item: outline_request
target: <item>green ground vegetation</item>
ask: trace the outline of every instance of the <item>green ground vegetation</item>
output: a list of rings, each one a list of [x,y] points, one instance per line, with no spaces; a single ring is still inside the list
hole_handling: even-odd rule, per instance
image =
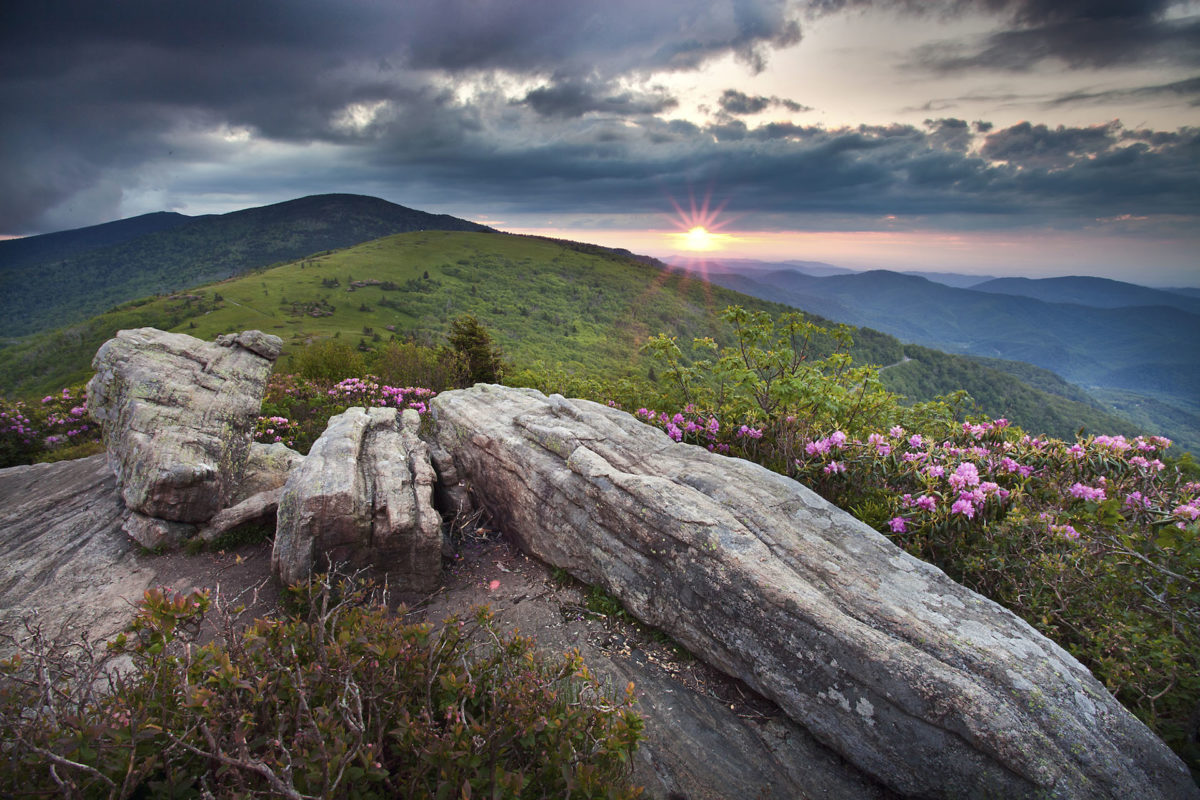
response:
[[[595,246],[507,234],[429,231],[392,236],[174,294],[131,301],[99,316],[48,332],[10,341],[0,348],[0,392],[10,397],[33,397],[88,380],[95,350],[118,330],[149,325],[209,339],[220,333],[255,328],[279,335],[286,344],[279,371],[304,372],[297,361],[307,345],[332,341],[369,359],[394,342],[440,347],[452,333],[453,321],[470,314],[490,333],[505,356],[508,376],[558,373],[563,380],[658,379],[653,365],[639,349],[653,334],[664,333],[686,344],[696,337],[714,337],[719,344],[729,343],[716,312],[731,303],[779,314],[792,309],[750,297]],[[856,328],[849,353],[858,365],[898,365],[883,372],[884,383],[916,403],[966,387],[986,414],[1012,418],[1029,430],[1067,437],[1081,425],[1096,429],[1129,430],[1128,424],[1106,426],[1095,408],[1073,398],[1055,399],[1019,389],[1011,377],[978,370],[962,357],[928,353],[905,364],[905,346],[893,337],[867,328]],[[429,356],[412,349],[393,358]],[[355,368],[342,377],[373,371]]]
[[[642,721],[633,711],[633,684],[619,695],[601,685],[574,652],[552,658],[537,654],[530,638],[499,632],[484,608],[472,620],[451,618],[438,627],[402,622],[404,613],[390,614],[385,596],[367,586],[323,576],[293,589],[293,612],[241,625],[229,606],[218,607],[208,593],[178,594],[148,589],[131,628],[107,646],[57,647],[35,634],[16,657],[0,663],[0,794],[15,797],[200,798],[210,797],[435,798],[633,798],[639,791],[630,785],[631,756],[641,735]],[[216,638],[199,642],[203,623],[205,615],[216,616]]]

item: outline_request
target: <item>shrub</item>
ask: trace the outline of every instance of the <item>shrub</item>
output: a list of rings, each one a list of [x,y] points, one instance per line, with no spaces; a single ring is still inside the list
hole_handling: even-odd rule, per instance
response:
[[[38,641],[20,658],[5,662],[0,682],[0,794],[27,796],[188,797],[251,796],[350,798],[537,797],[620,798],[637,796],[628,781],[631,755],[640,736],[641,721],[632,711],[632,684],[620,700],[608,695],[574,652],[552,660],[537,655],[527,637],[500,635],[485,608],[471,622],[450,618],[440,628],[399,622],[370,588],[324,576],[296,590],[297,613],[238,629],[226,615],[218,639],[202,646],[194,641],[210,601],[207,594],[175,595],[149,590],[130,629],[103,654],[87,649],[75,659]],[[114,669],[116,655],[131,658],[133,668]]]
[[[67,387],[30,403],[19,401],[9,404],[0,404],[0,467],[91,455],[102,450],[100,426],[88,418],[85,386]]]
[[[857,371],[837,357],[796,357],[821,332],[781,319],[747,317],[735,309],[725,313],[739,327],[733,348],[706,345],[717,359],[687,362],[673,341],[660,336],[648,345],[667,364],[663,374],[676,386],[674,393],[657,397],[669,410],[640,407],[634,414],[676,439],[756,461],[793,477],[887,535],[912,554],[940,567],[955,579],[1011,609],[1077,657],[1124,704],[1173,747],[1193,770],[1200,771],[1197,722],[1200,711],[1200,483],[1189,479],[1190,458],[1167,459],[1168,440],[1158,437],[1093,436],[1073,442],[1028,436],[1003,420],[953,423],[956,402],[907,409],[877,388],[872,371]]]
[[[387,385],[371,375],[341,380],[335,384],[305,379],[296,375],[274,374],[269,381],[254,434],[254,440],[263,443],[280,442],[303,453],[308,451],[327,426],[329,418],[353,406],[411,408],[422,414],[427,412],[427,401],[437,393],[422,387],[402,387]]]
[[[467,370],[465,359],[461,355],[447,348],[436,349],[413,342],[393,342],[388,343],[368,358],[371,369],[382,381],[395,386],[422,386],[438,392],[466,384]]]
[[[363,356],[352,345],[333,339],[327,339],[322,341],[313,343],[299,350],[291,356],[291,366],[295,373],[309,380],[335,382],[346,378],[362,376],[366,371]]]

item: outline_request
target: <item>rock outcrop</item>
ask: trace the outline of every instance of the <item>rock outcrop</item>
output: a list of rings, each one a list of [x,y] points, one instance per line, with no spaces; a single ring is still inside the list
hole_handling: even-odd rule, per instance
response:
[[[0,631],[8,636],[20,636],[23,620],[34,614],[49,636],[60,635],[77,640],[79,633],[87,632],[92,639],[116,633],[129,621],[131,602],[137,599],[155,575],[136,564],[136,549],[120,531],[125,512],[114,476],[103,454],[88,458],[52,464],[25,465],[0,470],[0,587]]]
[[[678,443],[625,413],[590,402],[543,396],[535,391],[482,385],[439,395],[433,402],[438,447],[452,457],[458,477],[526,551],[616,595],[635,616],[662,629],[706,660],[778,703],[790,717],[847,760],[902,794],[926,797],[1178,798],[1200,796],[1181,761],[1123,707],[1070,655],[1003,608],[953,582],[943,572],[904,553],[872,529],[832,506],[798,483],[753,464]]]
[[[893,800],[891,796],[779,714],[760,708],[735,710],[709,687],[702,691],[683,686],[636,644],[603,648],[607,625],[601,620],[564,613],[584,600],[580,587],[562,587],[539,561],[515,557],[502,541],[482,541],[465,548],[453,574],[412,620],[439,624],[449,615],[470,619],[476,606],[489,603],[504,631],[516,627],[550,655],[577,647],[601,680],[619,686],[634,681],[647,737],[635,754],[634,781],[646,787],[646,800],[753,798],[757,800]],[[164,585],[182,593],[194,588],[220,589],[222,597],[251,603],[244,620],[270,614],[276,600],[269,584],[269,550],[253,544],[229,553],[149,555],[120,531],[124,508],[112,473],[102,454],[81,460],[0,469],[0,601],[0,659],[12,654],[8,636],[24,639],[24,620],[31,618],[48,636],[62,635],[63,641],[104,640],[129,624],[145,589]],[[495,591],[488,588],[492,578],[502,583]]]
[[[133,517],[129,533],[166,539],[178,534],[180,527],[153,522],[204,523],[230,502],[241,478],[266,382],[283,342],[277,337],[254,331],[219,337],[216,343],[206,343],[189,336],[146,328],[122,331],[99,349],[92,363],[97,373],[88,385],[89,413],[102,425],[110,463],[115,472],[126,507],[147,520]]]
[[[426,444],[418,438],[419,414],[409,409],[400,416],[395,408],[352,408],[334,417],[302,463],[289,476],[279,501],[272,572],[284,585],[297,582],[334,561],[383,573],[394,587],[414,591],[432,590],[439,580],[441,564],[441,519],[433,505],[434,474]]]

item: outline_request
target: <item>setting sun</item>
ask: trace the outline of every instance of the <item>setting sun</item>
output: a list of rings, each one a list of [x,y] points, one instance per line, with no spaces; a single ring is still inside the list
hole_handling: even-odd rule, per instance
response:
[[[714,232],[722,227],[727,221],[718,221],[718,216],[724,207],[723,203],[714,209],[710,209],[710,196],[705,196],[701,207],[697,208],[695,198],[691,198],[690,211],[686,211],[672,199],[672,203],[679,215],[673,221],[681,232],[667,234],[672,240],[676,249],[698,252],[705,252],[723,249],[726,245],[735,240],[734,236]]]
[[[683,237],[682,246],[688,249],[701,251],[713,249],[714,245],[714,236],[707,231],[707,229],[701,226],[697,226],[690,229]]]
[[[715,233],[702,226],[693,226],[684,232],[667,234],[675,241],[675,247],[678,249],[697,252],[705,252],[723,249],[726,244],[733,241],[736,237],[726,234]]]

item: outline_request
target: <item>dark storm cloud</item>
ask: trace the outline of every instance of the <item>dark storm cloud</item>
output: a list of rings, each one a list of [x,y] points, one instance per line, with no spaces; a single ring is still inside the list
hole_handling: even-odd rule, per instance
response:
[[[280,142],[350,142],[366,138],[384,140],[411,153],[445,150],[480,126],[480,111],[457,99],[451,87],[470,81],[505,75],[549,86],[530,93],[527,103],[544,114],[559,115],[599,111],[618,114],[660,113],[675,102],[662,92],[611,89],[618,79],[693,68],[727,53],[760,70],[771,49],[796,43],[801,35],[798,22],[783,0],[655,0],[480,2],[473,0],[407,0],[403,3],[331,2],[324,0],[213,0],[203,3],[167,3],[145,0],[108,4],[60,0],[17,0],[0,6],[0,138],[0,233],[35,232],[54,209],[82,224],[113,217],[125,187],[157,181],[149,163],[170,172],[170,163],[221,157],[220,146],[187,133],[229,127]],[[355,103],[378,112],[366,127],[338,123]]]
[[[781,107],[795,113],[813,110],[809,107],[789,99],[772,96],[753,96],[732,88],[724,91],[718,101],[721,108],[726,113],[736,115],[747,115],[759,113],[771,107]]]
[[[1200,18],[1169,19],[1168,12],[1174,7],[1187,7],[1181,0],[1037,0],[968,0],[954,4],[958,7],[978,7],[1007,17],[1012,27],[989,34],[973,44],[943,43],[924,47],[915,53],[915,62],[942,72],[974,68],[1025,71],[1050,58],[1071,68],[1099,68],[1132,64],[1200,64]]]
[[[973,137],[970,127],[966,121],[954,118],[943,118],[941,119],[927,119],[924,124],[929,131],[930,142],[936,147],[965,153],[972,145]]]
[[[771,98],[764,96],[751,96],[734,89],[726,89],[718,101],[723,110],[731,114],[745,115],[759,113],[771,105]]]
[[[977,136],[974,147],[964,152],[962,137],[987,130],[987,125],[940,119],[923,128],[902,125],[835,128],[778,124],[749,127],[738,120],[656,139],[661,124],[652,121],[626,130],[625,138],[613,147],[581,135],[541,146],[500,151],[483,147],[425,167],[433,185],[459,188],[468,173],[483,196],[513,198],[497,207],[512,212],[550,212],[565,208],[588,213],[621,212],[653,214],[661,212],[668,197],[685,197],[690,186],[709,187],[744,215],[739,224],[749,225],[772,214],[788,216],[790,226],[803,225],[804,214],[836,214],[876,218],[886,215],[955,218],[960,228],[1023,224],[1071,229],[1125,213],[1192,215],[1200,213],[1200,199],[1193,188],[1200,179],[1200,131],[1159,132],[1126,131],[1115,125],[1094,129],[1018,125]],[[442,199],[459,202],[465,197],[450,190]]]
[[[1061,95],[1045,102],[1048,107],[1133,100],[1165,96],[1187,99],[1190,106],[1200,106],[1200,76],[1188,79],[1162,84],[1124,89],[1114,89],[1098,91],[1082,90]]]
[[[597,84],[594,80],[566,79],[532,90],[525,96],[524,101],[539,114],[545,116],[578,117],[591,112],[621,115],[652,115],[671,110],[678,106],[678,101],[661,90],[640,93]]]
[[[912,65],[944,72],[978,68],[1024,71],[1049,58],[1073,68],[1090,68],[1142,63],[1151,64],[1169,63],[1188,65],[1200,64],[1200,21],[1195,17],[1175,19],[1169,15],[1176,8],[1187,10],[1192,4],[1187,0],[813,0],[807,4],[810,15],[818,16],[855,8],[888,9],[909,14],[932,17],[953,17],[969,13],[985,13],[1007,23],[1006,28],[985,35],[973,42],[942,42],[921,47],[913,54]]]
[[[797,41],[798,23],[781,0],[626,0],[493,2],[412,0],[406,3],[214,0],[204,4],[130,0],[115,7],[57,2],[5,4],[0,18],[0,233],[30,232],[112,219],[125,192],[157,189],[173,196],[286,197],[353,188],[411,204],[438,203],[479,211],[660,213],[692,186],[711,187],[749,216],[760,215],[952,215],[982,226],[1021,220],[1066,227],[1124,214],[1200,214],[1198,133],[1018,125],[996,131],[987,123],[940,117],[924,124],[830,128],[781,122],[753,126],[736,117],[773,107],[805,111],[796,101],[729,90],[713,125],[666,119],[677,100],[652,82],[660,71],[688,69],[730,54],[756,69],[774,48]],[[1048,4],[985,2],[975,3],[1026,27],[1059,24]]]
[[[1008,128],[989,134],[980,150],[981,154],[992,160],[1009,162],[1025,166],[1056,168],[1066,167],[1077,161],[1110,152],[1120,140],[1120,125],[1115,123],[1084,128],[1059,126],[1055,128],[1023,122]]]

